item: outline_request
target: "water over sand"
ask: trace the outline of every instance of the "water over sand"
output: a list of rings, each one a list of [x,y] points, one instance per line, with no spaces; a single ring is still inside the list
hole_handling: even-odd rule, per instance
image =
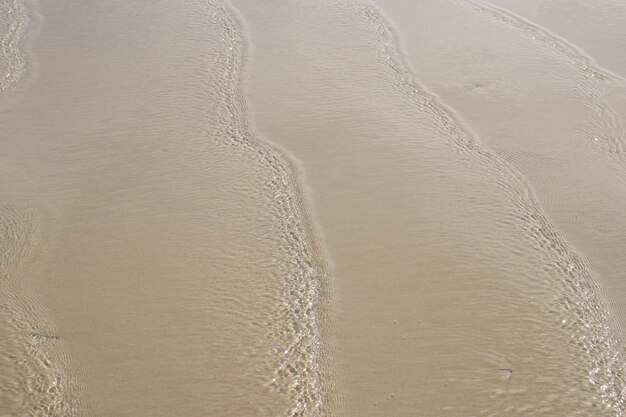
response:
[[[310,415],[322,407],[318,301],[324,271],[300,196],[298,175],[290,161],[251,132],[241,89],[243,45],[233,16],[224,4],[217,2],[160,3],[95,2],[70,2],[37,3],[41,32],[28,52],[38,59],[28,82],[2,97],[2,200],[16,207],[3,208],[3,223],[8,234],[5,249],[17,251],[22,240],[40,247],[5,279],[29,288],[7,294],[16,301],[7,307],[8,316],[33,303],[48,312],[46,360],[63,372],[60,395],[33,408],[55,408],[60,403],[72,405],[43,415],[151,415],[294,415],[305,407]],[[39,395],[40,388],[31,389],[26,376],[15,394],[18,404],[6,414],[15,415],[25,408],[19,402]],[[27,222],[31,211],[38,217],[42,231],[36,234]],[[29,360],[33,353],[25,348],[7,367]],[[26,330],[16,327],[16,344]],[[26,229],[24,240],[12,228]],[[43,314],[37,313],[30,320],[41,323]],[[33,294],[30,304],[22,294]]]
[[[322,1],[274,0],[107,2],[67,0],[22,3],[0,0],[2,38],[0,112],[0,269],[0,415],[93,416],[201,416],[623,415],[626,371],[624,360],[624,197],[624,67],[609,54],[596,53],[601,38],[619,39],[615,24],[580,41],[573,26],[544,17],[556,14],[516,2],[361,0]],[[616,7],[609,1],[595,7],[597,20]],[[576,20],[578,3],[557,8]],[[616,39],[605,50],[620,49]]]

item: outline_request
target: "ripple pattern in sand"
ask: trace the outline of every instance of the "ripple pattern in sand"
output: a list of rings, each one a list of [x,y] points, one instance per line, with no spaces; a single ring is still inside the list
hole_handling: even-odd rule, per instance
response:
[[[269,323],[270,329],[269,337],[274,345],[275,365],[274,374],[268,382],[268,387],[277,394],[289,396],[292,405],[285,415],[294,416],[316,416],[325,415],[324,391],[320,366],[320,354],[321,346],[319,321],[323,314],[320,303],[320,296],[325,293],[324,284],[328,278],[314,229],[308,220],[310,215],[305,208],[296,166],[286,155],[268,143],[261,140],[253,131],[246,105],[242,87],[245,46],[241,32],[242,25],[228,7],[212,0],[209,4],[225,31],[226,50],[232,51],[219,78],[224,80],[224,91],[231,100],[225,112],[220,114],[212,114],[211,130],[219,127],[220,131],[211,131],[211,136],[224,138],[219,146],[234,147],[252,153],[268,169],[270,182],[265,185],[276,205],[276,219],[281,222],[277,229],[284,262],[277,271],[283,277],[282,300],[274,312],[275,320]]]
[[[0,40],[1,44],[0,57],[0,92],[12,87],[20,78],[25,70],[26,63],[22,49],[22,42],[24,33],[29,20],[24,6],[20,0],[2,0],[0,3]]]
[[[499,173],[500,187],[508,193],[517,210],[516,216],[537,246],[533,249],[541,252],[546,260],[545,268],[555,286],[550,312],[558,317],[565,333],[570,335],[571,341],[585,355],[589,383],[594,387],[603,407],[611,411],[612,415],[620,416],[624,414],[626,394],[626,363],[624,359],[624,346],[612,327],[610,315],[599,294],[597,282],[584,259],[572,247],[547,217],[537,199],[534,191],[522,174],[500,156],[483,146],[479,138],[448,108],[418,83],[406,64],[394,29],[378,9],[370,4],[353,1],[352,5],[357,13],[376,30],[382,52],[381,57],[394,74],[398,87],[421,112],[429,114],[444,139],[458,151],[466,154]],[[590,62],[567,45],[549,38],[541,30],[530,28],[531,33],[552,44],[558,51],[571,57],[587,75],[590,81],[612,79],[612,75],[592,67]],[[614,140],[607,150],[609,154],[620,155],[621,140]],[[619,136],[623,130],[617,118],[612,116],[608,118],[615,127]],[[509,20],[497,14],[499,20]],[[552,400],[546,399],[546,405]]]
[[[625,155],[625,147],[626,131],[622,119],[606,98],[609,91],[615,84],[623,81],[621,77],[599,66],[581,50],[553,33],[505,10],[471,0],[463,0],[463,3],[469,5],[478,13],[488,16],[508,28],[520,33],[530,41],[538,44],[547,49],[564,57],[582,77],[577,85],[577,93],[590,108],[594,118],[594,130],[581,132],[591,148],[596,149],[623,166]]]
[[[46,322],[42,304],[25,289],[24,283],[26,279],[24,267],[41,242],[40,224],[29,211],[14,207],[19,198],[13,197],[11,205],[6,201],[0,202],[0,286],[1,290],[0,307],[0,328],[3,351],[0,360],[0,411],[9,415],[48,416],[77,416],[77,405],[72,378],[67,375],[60,356],[59,345],[60,338],[51,324]]]

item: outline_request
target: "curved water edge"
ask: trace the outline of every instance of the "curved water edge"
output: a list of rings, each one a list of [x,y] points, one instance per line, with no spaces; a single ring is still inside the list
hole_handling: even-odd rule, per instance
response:
[[[593,59],[578,48],[552,32],[510,12],[497,7],[471,0],[460,0],[459,4],[468,5],[476,12],[487,16],[510,29],[523,33],[530,41],[538,43],[547,49],[564,57],[571,63],[582,76],[582,82],[580,86],[582,93],[595,117],[597,132],[587,131],[581,132],[589,144],[607,155],[621,164],[625,162],[626,154],[626,128],[621,117],[606,98],[607,94],[614,85],[618,84],[623,85],[624,79],[620,76],[598,65]]]
[[[543,27],[538,26],[518,15],[495,6],[489,5],[473,0],[460,0],[460,2],[470,5],[473,9],[507,25],[515,29],[526,33],[530,36],[532,40],[539,42],[574,62],[587,78],[596,78],[608,80],[622,80],[622,77],[598,65],[593,58],[584,53],[581,49]]]
[[[589,382],[595,389],[602,406],[617,416],[624,415],[626,408],[626,363],[623,343],[612,327],[611,316],[600,294],[598,281],[591,271],[590,265],[573,247],[546,215],[533,188],[523,174],[498,154],[485,147],[478,136],[448,107],[437,97],[417,82],[414,74],[405,60],[397,34],[391,23],[375,5],[357,0],[349,0],[349,5],[377,32],[382,52],[381,57],[396,79],[397,86],[410,102],[423,113],[428,114],[436,125],[440,134],[454,150],[465,154],[496,170],[501,188],[506,191],[517,209],[516,218],[536,243],[536,248],[546,256],[545,268],[559,292],[548,309],[562,324],[563,331],[570,335],[572,343],[584,354]],[[601,78],[599,68],[594,76],[589,76],[592,80]]]
[[[27,277],[25,267],[34,253],[39,250],[43,240],[43,228],[33,213],[23,208],[26,204],[20,204],[18,196],[4,196],[0,197],[0,283],[2,298],[0,302],[0,318],[7,327],[7,337],[14,349],[3,352],[1,365],[7,373],[6,380],[1,380],[2,390],[17,411],[30,415],[63,416],[77,416],[77,404],[75,392],[75,382],[67,373],[59,351],[60,338],[54,330],[54,326],[45,320],[42,303],[22,286]],[[0,93],[14,87],[25,74],[27,63],[23,45],[24,36],[31,19],[24,3],[19,0],[1,0],[0,5],[0,19],[4,32],[0,33],[2,73],[0,77]]]
[[[290,416],[320,416],[327,415],[330,384],[330,376],[323,372],[323,364],[329,345],[321,340],[322,326],[330,323],[330,315],[324,308],[330,302],[329,270],[319,235],[315,229],[312,214],[306,201],[300,169],[294,159],[277,146],[260,137],[254,130],[250,113],[247,109],[244,83],[246,48],[243,25],[233,6],[228,3],[212,0],[207,3],[221,20],[227,34],[228,50],[233,51],[228,57],[227,70],[229,105],[226,123],[220,125],[225,127],[222,146],[237,146],[255,155],[271,171],[271,182],[267,185],[272,193],[278,212],[276,218],[280,220],[280,229],[286,263],[295,265],[296,273],[283,276],[282,304],[277,307],[268,336],[274,346],[275,364],[273,374],[268,381],[268,389],[279,395],[288,395],[291,406],[284,414]]]
[[[278,304],[271,320],[261,325],[268,330],[266,345],[272,345],[272,372],[265,376],[268,395],[286,400],[283,414],[294,416],[316,416],[332,414],[332,377],[325,367],[329,357],[325,329],[331,319],[331,271],[309,202],[301,168],[290,154],[258,134],[246,102],[245,64],[247,55],[245,27],[227,0],[198,1],[198,7],[209,8],[213,24],[221,25],[225,53],[218,58],[225,63],[217,69],[222,97],[228,105],[212,114],[221,123],[207,123],[206,127],[218,146],[252,155],[269,173],[264,180],[264,195],[269,196],[276,221],[276,240],[280,247],[281,259],[277,261],[275,274],[282,279]],[[590,383],[596,387],[600,401],[616,415],[624,415],[624,347],[611,328],[611,318],[598,291],[596,280],[588,263],[551,223],[527,179],[498,152],[486,148],[479,138],[455,112],[419,83],[404,58],[395,30],[379,10],[358,0],[345,0],[375,31],[381,43],[377,49],[407,102],[429,116],[439,128],[440,135],[449,148],[483,164],[499,174],[499,184],[515,204],[514,216],[537,244],[531,248],[545,255],[545,267],[556,292],[549,310],[562,324],[563,332],[571,336],[572,343],[587,359],[578,366],[587,367]],[[48,241],[44,223],[36,214],[20,207],[31,207],[28,201],[5,195],[0,197],[0,284],[8,298],[0,304],[0,316],[9,316],[15,338],[27,353],[25,359],[21,356],[7,356],[22,377],[13,381],[27,381],[14,386],[5,385],[11,392],[28,394],[23,407],[30,415],[76,415],[79,405],[75,398],[75,382],[63,371],[61,350],[64,340],[45,319],[46,315],[41,303],[24,295],[19,283],[26,273],[24,268]],[[589,77],[594,83],[601,77]]]
[[[316,416],[328,414],[328,392],[330,379],[323,371],[324,358],[329,345],[322,341],[322,323],[331,322],[325,307],[330,299],[328,266],[307,204],[297,164],[287,153],[260,138],[255,132],[246,105],[244,86],[245,43],[241,25],[234,11],[222,0],[191,2],[211,18],[201,23],[215,26],[220,31],[217,41],[222,43],[217,65],[205,68],[217,79],[217,93],[224,106],[206,106],[205,139],[214,138],[215,146],[252,157],[264,168],[263,189],[257,191],[267,198],[267,206],[271,207],[276,232],[271,244],[277,242],[280,256],[272,273],[283,283],[277,290],[279,301],[271,318],[259,324],[267,331],[261,352],[256,346],[248,346],[250,357],[263,355],[262,376],[267,397],[281,408],[281,412],[271,415]],[[38,274],[31,264],[45,257],[50,241],[50,217],[32,207],[32,201],[21,201],[13,195],[0,196],[0,219],[3,255],[0,280],[6,300],[1,300],[0,316],[6,316],[11,328],[10,335],[24,348],[8,357],[11,373],[20,375],[8,382],[0,381],[0,399],[5,387],[8,396],[16,402],[15,409],[28,415],[71,416],[87,412],[92,403],[83,404],[85,395],[91,394],[87,376],[81,375],[80,381],[74,380],[65,370],[65,334],[57,332],[54,324],[48,323],[44,297],[31,297],[21,286],[28,274]],[[90,373],[86,365],[81,363],[77,373]],[[206,77],[203,82],[210,83],[213,77]],[[272,352],[265,351],[265,346],[272,346]],[[16,209],[16,205],[33,209]],[[73,364],[81,360],[71,357]],[[265,404],[257,404],[262,410]]]
[[[4,33],[0,33],[2,53],[1,57],[4,64],[2,68],[3,72],[0,76],[0,92],[8,89],[17,83],[25,71],[26,63],[22,44],[27,25],[30,20],[24,4],[21,0],[2,0],[0,3],[0,23],[4,23],[1,28],[5,29]]]
[[[78,416],[78,403],[76,399],[76,383],[67,373],[62,358],[60,346],[62,342],[53,324],[47,322],[43,304],[35,297],[31,297],[29,291],[22,286],[28,277],[25,267],[34,255],[41,251],[42,244],[45,240],[42,222],[28,210],[16,208],[17,197],[11,195],[11,203],[7,202],[5,195],[0,203],[0,246],[1,251],[0,264],[0,285],[2,289],[2,300],[0,300],[0,319],[9,323],[9,337],[17,347],[16,351],[4,352],[4,361],[0,364],[9,375],[8,380],[2,380],[4,391],[9,393],[9,400],[16,405],[15,412],[22,412],[28,415],[63,416]]]

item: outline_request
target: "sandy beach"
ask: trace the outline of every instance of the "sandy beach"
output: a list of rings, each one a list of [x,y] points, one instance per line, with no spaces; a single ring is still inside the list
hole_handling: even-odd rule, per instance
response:
[[[407,0],[277,0],[97,1],[0,0],[0,369],[0,416],[133,416],[623,416],[626,410],[626,151],[626,5],[616,1],[456,0],[414,2]]]

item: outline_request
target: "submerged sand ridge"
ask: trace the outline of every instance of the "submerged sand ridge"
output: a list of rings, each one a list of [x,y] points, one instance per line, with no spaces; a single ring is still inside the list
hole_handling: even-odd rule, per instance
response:
[[[302,6],[286,0],[269,12],[250,2],[237,0],[236,4],[250,27],[256,46],[252,59],[251,98],[261,132],[293,151],[303,164],[312,187],[320,219],[335,265],[342,303],[337,335],[343,386],[343,412],[349,415],[411,415],[416,409],[427,415],[619,415],[623,414],[624,382],[623,343],[616,330],[596,271],[544,207],[545,193],[511,155],[465,126],[472,126],[456,105],[450,109],[423,87],[419,69],[414,77],[397,46],[394,28],[368,3],[352,2]],[[416,33],[424,28],[435,27],[438,47],[448,53],[431,70],[442,89],[464,79],[465,67],[454,62],[467,57],[454,48],[467,43],[492,54],[475,32],[488,34],[547,73],[563,74],[557,89],[544,97],[549,104],[574,94],[598,104],[602,117],[589,117],[596,132],[603,130],[619,147],[620,115],[607,119],[594,83],[581,83],[558,68],[560,51],[534,55],[508,38],[506,30],[474,17],[472,9],[457,2],[438,4],[401,2],[397,9],[411,31],[408,41],[400,25],[402,40],[423,49],[413,62],[430,64],[430,32]],[[524,100],[532,105],[533,97],[504,84],[509,103],[499,103],[502,113]],[[619,163],[619,153],[593,143],[578,144],[607,157],[611,167]],[[520,132],[536,133],[544,118],[515,118],[515,112],[508,112],[509,121],[529,123]],[[592,79],[600,75],[575,61],[575,77]],[[491,72],[482,71],[497,80],[498,55],[494,53]],[[280,28],[270,25],[274,19],[290,22]],[[490,115],[475,107],[486,125]],[[542,151],[550,135],[536,142]],[[440,73],[453,70],[458,73],[445,79]],[[572,109],[576,117],[590,108]],[[523,66],[515,75],[524,81]],[[558,141],[562,153],[567,144]]]
[[[401,1],[379,2],[395,21],[411,62],[418,76],[423,79],[477,131],[487,145],[508,161],[531,183],[548,215],[572,249],[582,255],[597,292],[606,306],[607,333],[614,333],[613,346],[623,347],[623,257],[625,228],[620,213],[624,205],[624,114],[616,104],[623,100],[623,81],[619,75],[604,70],[577,48],[547,31],[505,11],[474,3],[461,2],[427,12],[457,23],[459,37],[424,19],[420,25],[414,25],[425,10]],[[598,384],[606,405],[618,416],[623,412],[623,388],[606,395],[607,384]],[[441,36],[451,37],[468,51],[468,55],[461,57],[459,65],[441,66],[449,60],[448,38],[443,43]],[[623,358],[618,358],[607,370],[608,377],[616,374],[614,367],[623,368]],[[435,41],[430,45],[411,42],[417,36],[428,36]],[[589,376],[592,381],[604,366],[591,366]],[[464,9],[476,11],[471,23],[467,21]],[[437,58],[434,62],[421,60],[424,53]],[[456,85],[450,85],[449,79],[459,80]],[[484,28],[475,21],[484,22]]]
[[[31,201],[13,190],[8,190],[0,196],[0,351],[0,415],[25,415],[72,416],[77,411],[73,380],[66,372],[62,359],[55,351],[58,346],[58,337],[55,327],[48,319],[45,306],[25,283],[28,277],[25,266],[34,263],[41,250],[45,227],[32,208]],[[30,18],[26,7],[20,0],[0,1],[0,100],[4,99],[11,93],[16,95],[17,86],[26,71],[26,61],[24,47],[24,37]],[[4,146],[8,134],[3,123],[0,136]],[[11,175],[3,176],[3,186],[11,182]],[[6,149],[3,148],[2,165],[7,161]]]
[[[10,202],[2,200],[2,208],[0,246],[2,253],[0,260],[0,287],[3,295],[0,304],[0,334],[2,353],[0,360],[0,414],[5,415],[29,415],[70,416],[76,414],[76,399],[74,389],[74,382],[67,373],[62,359],[56,351],[59,340],[55,327],[47,319],[46,310],[40,299],[25,287],[24,281],[28,278],[24,270],[24,265],[32,261],[40,250],[39,245],[42,240],[41,224],[19,197],[13,195]]]
[[[560,4],[518,3],[512,1],[494,2],[504,4],[516,11],[524,12],[523,17],[485,4],[477,11],[498,20],[503,27],[511,32],[518,32],[517,42],[528,42],[528,46],[555,49],[555,44],[564,43],[577,52],[575,56],[564,55],[558,65],[560,72],[546,73],[531,62],[523,64],[527,78],[506,82],[534,96],[533,106],[518,106],[525,119],[542,121],[532,132],[519,128],[519,123],[511,124],[504,121],[510,117],[510,111],[495,111],[489,127],[484,123],[474,122],[489,137],[499,137],[497,146],[532,176],[554,218],[572,241],[596,268],[606,286],[606,297],[616,312],[617,327],[623,334],[625,313],[623,269],[626,265],[623,259],[625,225],[620,214],[625,203],[626,133],[624,122],[626,97],[625,66],[620,52],[623,48],[624,37],[620,33],[626,10],[619,2],[606,1],[592,5],[587,1],[576,2],[562,9],[566,19],[551,17],[549,11]],[[527,21],[528,16],[546,25],[544,39],[528,36],[535,25]],[[572,94],[556,94],[565,78],[573,85]],[[502,88],[492,93],[492,103],[502,102]],[[585,62],[594,72],[577,71],[576,63]],[[510,79],[511,67],[501,70],[500,79]],[[600,30],[597,21],[606,21],[605,30]],[[585,51],[571,45],[571,41],[584,46]],[[477,68],[469,76],[484,72],[484,68]],[[453,92],[448,97],[458,101],[459,95]],[[550,163],[538,167],[538,158]],[[562,39],[551,30],[562,36],[567,34],[568,39]],[[458,104],[467,109],[468,102]]]
[[[21,43],[29,17],[21,0],[3,0],[0,5],[0,93],[13,85],[18,81],[25,70],[25,59],[23,55]]]
[[[538,0],[525,1],[513,0],[489,0],[483,4],[506,11],[549,30],[583,50],[586,55],[591,57],[601,66],[626,77],[626,58],[622,52],[626,44],[622,31],[626,20],[626,6],[623,2],[614,0],[578,0],[573,2],[565,0],[546,2]]]
[[[0,218],[0,414],[117,416],[224,415],[284,416],[545,415],[624,415],[625,373],[619,313],[622,234],[623,112],[614,103],[620,77],[599,67],[572,44],[511,13],[477,2],[319,1],[278,0],[270,3],[245,0],[222,1],[148,2],[62,0],[35,4],[41,30],[17,61],[5,52],[0,64],[37,59],[27,82],[13,82],[0,97]],[[3,16],[1,32],[16,26]]]
[[[36,258],[20,265],[19,285],[45,308],[34,316],[35,322],[53,322],[54,332],[42,332],[76,383],[77,408],[62,410],[61,415],[319,415],[324,412],[320,360],[321,293],[325,272],[312,226],[307,221],[294,165],[274,148],[261,141],[251,130],[241,90],[243,43],[235,18],[224,4],[216,2],[130,4],[126,2],[65,2],[38,4],[43,28],[28,53],[37,56],[37,70],[20,92],[0,102],[5,154],[2,166],[2,197],[12,201],[19,192],[45,228]],[[47,392],[23,393],[22,376],[12,376],[9,397],[45,398]],[[28,410],[17,400],[6,412],[11,415]],[[19,251],[17,242],[7,240],[6,250]],[[1,363],[13,371],[15,360]],[[2,218],[12,218],[6,208]],[[57,415],[38,408],[45,415]]]

